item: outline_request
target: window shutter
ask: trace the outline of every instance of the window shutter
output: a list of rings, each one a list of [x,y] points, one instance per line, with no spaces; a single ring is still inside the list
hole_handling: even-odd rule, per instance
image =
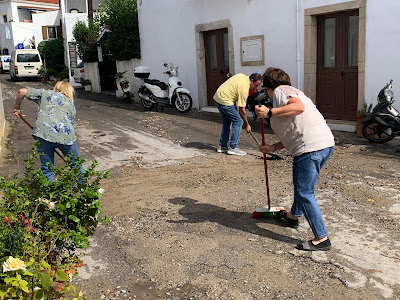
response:
[[[47,40],[48,38],[47,27],[46,26],[42,26],[42,30],[43,40]]]
[[[57,26],[56,30],[57,28],[57,38],[61,36],[62,36],[62,31],[61,26]]]

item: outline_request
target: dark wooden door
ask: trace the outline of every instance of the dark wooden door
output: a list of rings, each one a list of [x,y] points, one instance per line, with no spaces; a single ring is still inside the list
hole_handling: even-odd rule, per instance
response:
[[[220,85],[228,78],[227,75],[229,72],[229,59],[228,36],[228,32],[227,28],[203,32],[205,52],[206,74],[207,91],[208,105],[213,106],[214,104],[213,96]]]
[[[105,60],[103,61],[98,63],[99,67],[99,72],[101,88],[102,91],[111,91],[116,90],[114,77],[117,71],[116,64],[116,62],[111,60]]]
[[[354,11],[343,12],[320,16],[318,18],[317,68],[317,90],[316,105],[325,118],[330,119],[356,120],[358,96],[358,10]]]

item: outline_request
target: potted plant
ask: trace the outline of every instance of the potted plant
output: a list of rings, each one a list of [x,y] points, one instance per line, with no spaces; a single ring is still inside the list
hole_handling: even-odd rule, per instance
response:
[[[55,76],[58,74],[56,70],[55,71],[54,67],[50,67],[46,70],[45,75],[45,76],[49,78],[50,81],[54,81],[55,80]]]
[[[87,79],[81,78],[80,84],[81,83],[84,87],[85,91],[91,91],[92,86],[91,85],[91,81]]]
[[[42,83],[45,83],[46,81],[46,71],[42,66],[39,70],[38,68],[38,74]]]
[[[362,132],[362,126],[363,126],[361,122],[368,116],[371,115],[372,111],[372,107],[373,107],[372,103],[371,103],[368,105],[365,100],[362,107],[357,113],[357,114],[356,133],[358,137],[363,137]]]

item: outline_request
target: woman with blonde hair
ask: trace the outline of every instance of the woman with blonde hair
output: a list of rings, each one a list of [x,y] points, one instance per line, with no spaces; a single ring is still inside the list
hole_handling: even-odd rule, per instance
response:
[[[73,100],[74,89],[69,82],[64,81],[60,81],[55,84],[54,90],[50,90],[30,88],[21,88],[17,94],[13,114],[17,117],[21,117],[22,115],[20,106],[24,98],[34,101],[39,105],[35,125],[33,129],[33,136],[40,144],[38,147],[38,152],[43,154],[40,156],[41,164],[41,169],[43,173],[49,181],[53,181],[53,173],[46,163],[54,164],[54,156],[55,148],[57,148],[65,155],[71,155],[71,159],[79,156],[74,128],[76,112]],[[80,171],[84,172],[82,166]]]

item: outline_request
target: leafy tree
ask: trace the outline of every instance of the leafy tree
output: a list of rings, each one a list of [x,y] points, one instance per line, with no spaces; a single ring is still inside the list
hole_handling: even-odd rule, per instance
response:
[[[115,59],[120,60],[128,60],[134,58],[140,58],[140,44],[139,29],[137,9],[137,0],[106,0],[101,4],[102,12],[97,17],[95,22],[101,26],[110,30],[107,41],[105,43],[105,51],[110,52]]]
[[[47,65],[62,64],[64,64],[64,49],[63,38],[61,37],[56,38],[58,39],[45,40],[40,42],[37,47],[40,54],[45,60]]]
[[[77,44],[78,54],[81,59],[85,62],[95,62],[98,60],[97,47],[97,38],[99,31],[99,25],[95,22],[89,20],[89,25],[82,21],[77,21],[73,29],[73,35],[75,39]]]

